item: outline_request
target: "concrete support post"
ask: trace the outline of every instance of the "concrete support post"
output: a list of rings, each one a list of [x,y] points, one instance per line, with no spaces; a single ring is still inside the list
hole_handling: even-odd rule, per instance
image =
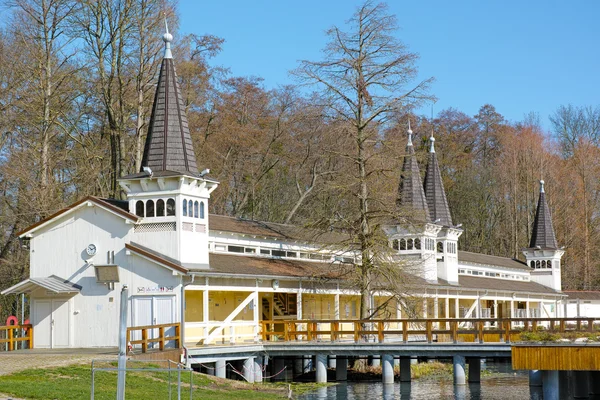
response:
[[[574,371],[573,376],[573,396],[575,399],[588,398],[589,396],[589,376],[587,371]]]
[[[339,356],[336,359],[336,381],[345,381],[347,380],[348,358]]]
[[[272,380],[275,381],[280,381],[285,379],[285,359],[282,357],[274,357],[273,359]]]
[[[411,358],[409,357],[400,357],[400,381],[403,382],[410,382],[411,380],[411,367],[410,369],[411,362]]]
[[[254,383],[254,373],[253,369],[254,365],[254,361],[253,358],[249,358],[244,360],[243,369],[243,375],[246,380],[250,383]]]
[[[589,391],[590,395],[600,396],[600,371],[590,371],[589,374]]]
[[[542,385],[542,371],[538,370],[530,370],[529,373],[529,386],[536,387],[541,387]]]
[[[465,356],[454,355],[453,358],[453,381],[455,385],[466,385],[465,366]]]
[[[316,357],[316,382],[319,383],[326,383],[327,381],[327,356],[324,354],[317,354]]]
[[[371,366],[376,367],[382,366],[381,365],[381,361],[380,356],[374,355],[373,354],[371,362]]]
[[[559,400],[559,371],[542,371],[542,380],[543,400]]]
[[[394,383],[393,355],[381,355],[382,375],[382,383],[387,384]]]
[[[337,357],[333,355],[329,355],[331,356],[328,356],[328,367],[332,369],[336,369]]]
[[[479,383],[480,381],[481,363],[481,359],[478,357],[470,357],[468,363],[469,367],[468,382],[471,383]]]
[[[303,362],[303,358],[301,357],[296,357],[293,362],[293,369],[294,377],[301,375],[304,373]]]
[[[558,387],[559,393],[558,398],[565,398],[572,397],[572,395],[569,391],[569,387],[572,383],[572,379],[573,371],[558,371]],[[544,379],[544,373],[541,378]]]
[[[253,367],[254,381],[255,383],[259,383],[263,382],[263,357],[261,356],[257,356],[254,358]]]
[[[224,359],[220,359],[215,362],[215,376],[219,377],[220,378],[226,378],[226,360]]]

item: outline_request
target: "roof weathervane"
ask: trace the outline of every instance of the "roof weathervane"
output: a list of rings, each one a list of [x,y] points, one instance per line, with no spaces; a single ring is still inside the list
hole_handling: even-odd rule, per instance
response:
[[[434,146],[435,140],[433,132],[433,127],[432,130],[431,135],[429,139],[431,144],[430,147],[430,153],[435,153],[435,149]]]
[[[170,45],[173,39],[173,37],[169,32],[167,19],[165,13],[165,29],[166,33],[163,36],[163,40],[165,43],[165,49],[164,58],[172,58],[171,47]]]
[[[409,117],[408,122],[408,132],[407,130],[408,136],[408,141],[407,145],[410,146],[412,146],[412,137],[413,131],[411,130],[410,119]]]

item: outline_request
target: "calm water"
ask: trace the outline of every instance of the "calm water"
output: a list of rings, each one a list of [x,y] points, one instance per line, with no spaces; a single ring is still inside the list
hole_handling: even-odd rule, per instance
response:
[[[320,389],[316,392],[297,397],[301,400],[332,399],[340,400],[344,399],[357,400],[386,399],[384,400],[400,399],[404,400],[409,399],[413,400],[420,399],[427,400],[436,399],[493,400],[497,399],[524,400],[542,400],[541,388],[532,388],[530,393],[527,373],[511,371],[509,364],[489,364],[483,367],[498,373],[491,376],[482,376],[480,384],[472,384],[461,386],[454,386],[451,379],[429,379],[413,380],[411,384],[399,383],[384,385],[379,382],[344,383]]]

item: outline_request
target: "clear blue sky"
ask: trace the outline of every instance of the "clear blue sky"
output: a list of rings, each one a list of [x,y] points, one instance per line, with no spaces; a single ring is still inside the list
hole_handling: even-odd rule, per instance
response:
[[[538,112],[545,127],[549,127],[548,116],[561,104],[600,105],[600,0],[570,1],[547,0],[411,1],[389,0],[390,12],[397,16],[400,28],[397,35],[412,51],[421,54],[418,64],[420,77],[436,77],[432,92],[439,99],[434,108],[438,111],[452,106],[473,116],[483,104],[490,103],[509,120],[518,121],[529,111]],[[326,41],[324,31],[334,25],[342,26],[361,2],[356,0],[232,0],[228,1],[180,0],[179,10],[182,33],[212,34],[226,39],[223,51],[213,62],[231,69],[233,76],[261,76],[267,89],[293,82],[288,73],[302,59],[319,60]]]

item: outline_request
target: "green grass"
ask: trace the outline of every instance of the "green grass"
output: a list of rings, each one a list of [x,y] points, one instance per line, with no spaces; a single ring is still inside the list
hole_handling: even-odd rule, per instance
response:
[[[0,376],[0,393],[28,399],[54,400],[89,399],[91,386],[91,367],[87,365],[72,365],[72,366],[43,369],[31,369],[9,375]],[[278,387],[267,384],[249,384],[244,382],[212,378],[202,374],[193,373],[193,399],[211,400],[230,399],[242,399],[246,400],[259,399],[281,399],[286,392],[283,387]],[[128,372],[126,380],[126,398],[129,400],[154,398],[159,399],[169,399],[168,372]],[[95,399],[102,400],[113,400],[116,394],[117,376],[116,372],[96,371],[95,380]],[[182,399],[189,399],[190,383],[190,373],[182,373]],[[172,399],[177,399],[177,383],[171,383]],[[176,380],[177,374],[172,372],[172,381]]]

